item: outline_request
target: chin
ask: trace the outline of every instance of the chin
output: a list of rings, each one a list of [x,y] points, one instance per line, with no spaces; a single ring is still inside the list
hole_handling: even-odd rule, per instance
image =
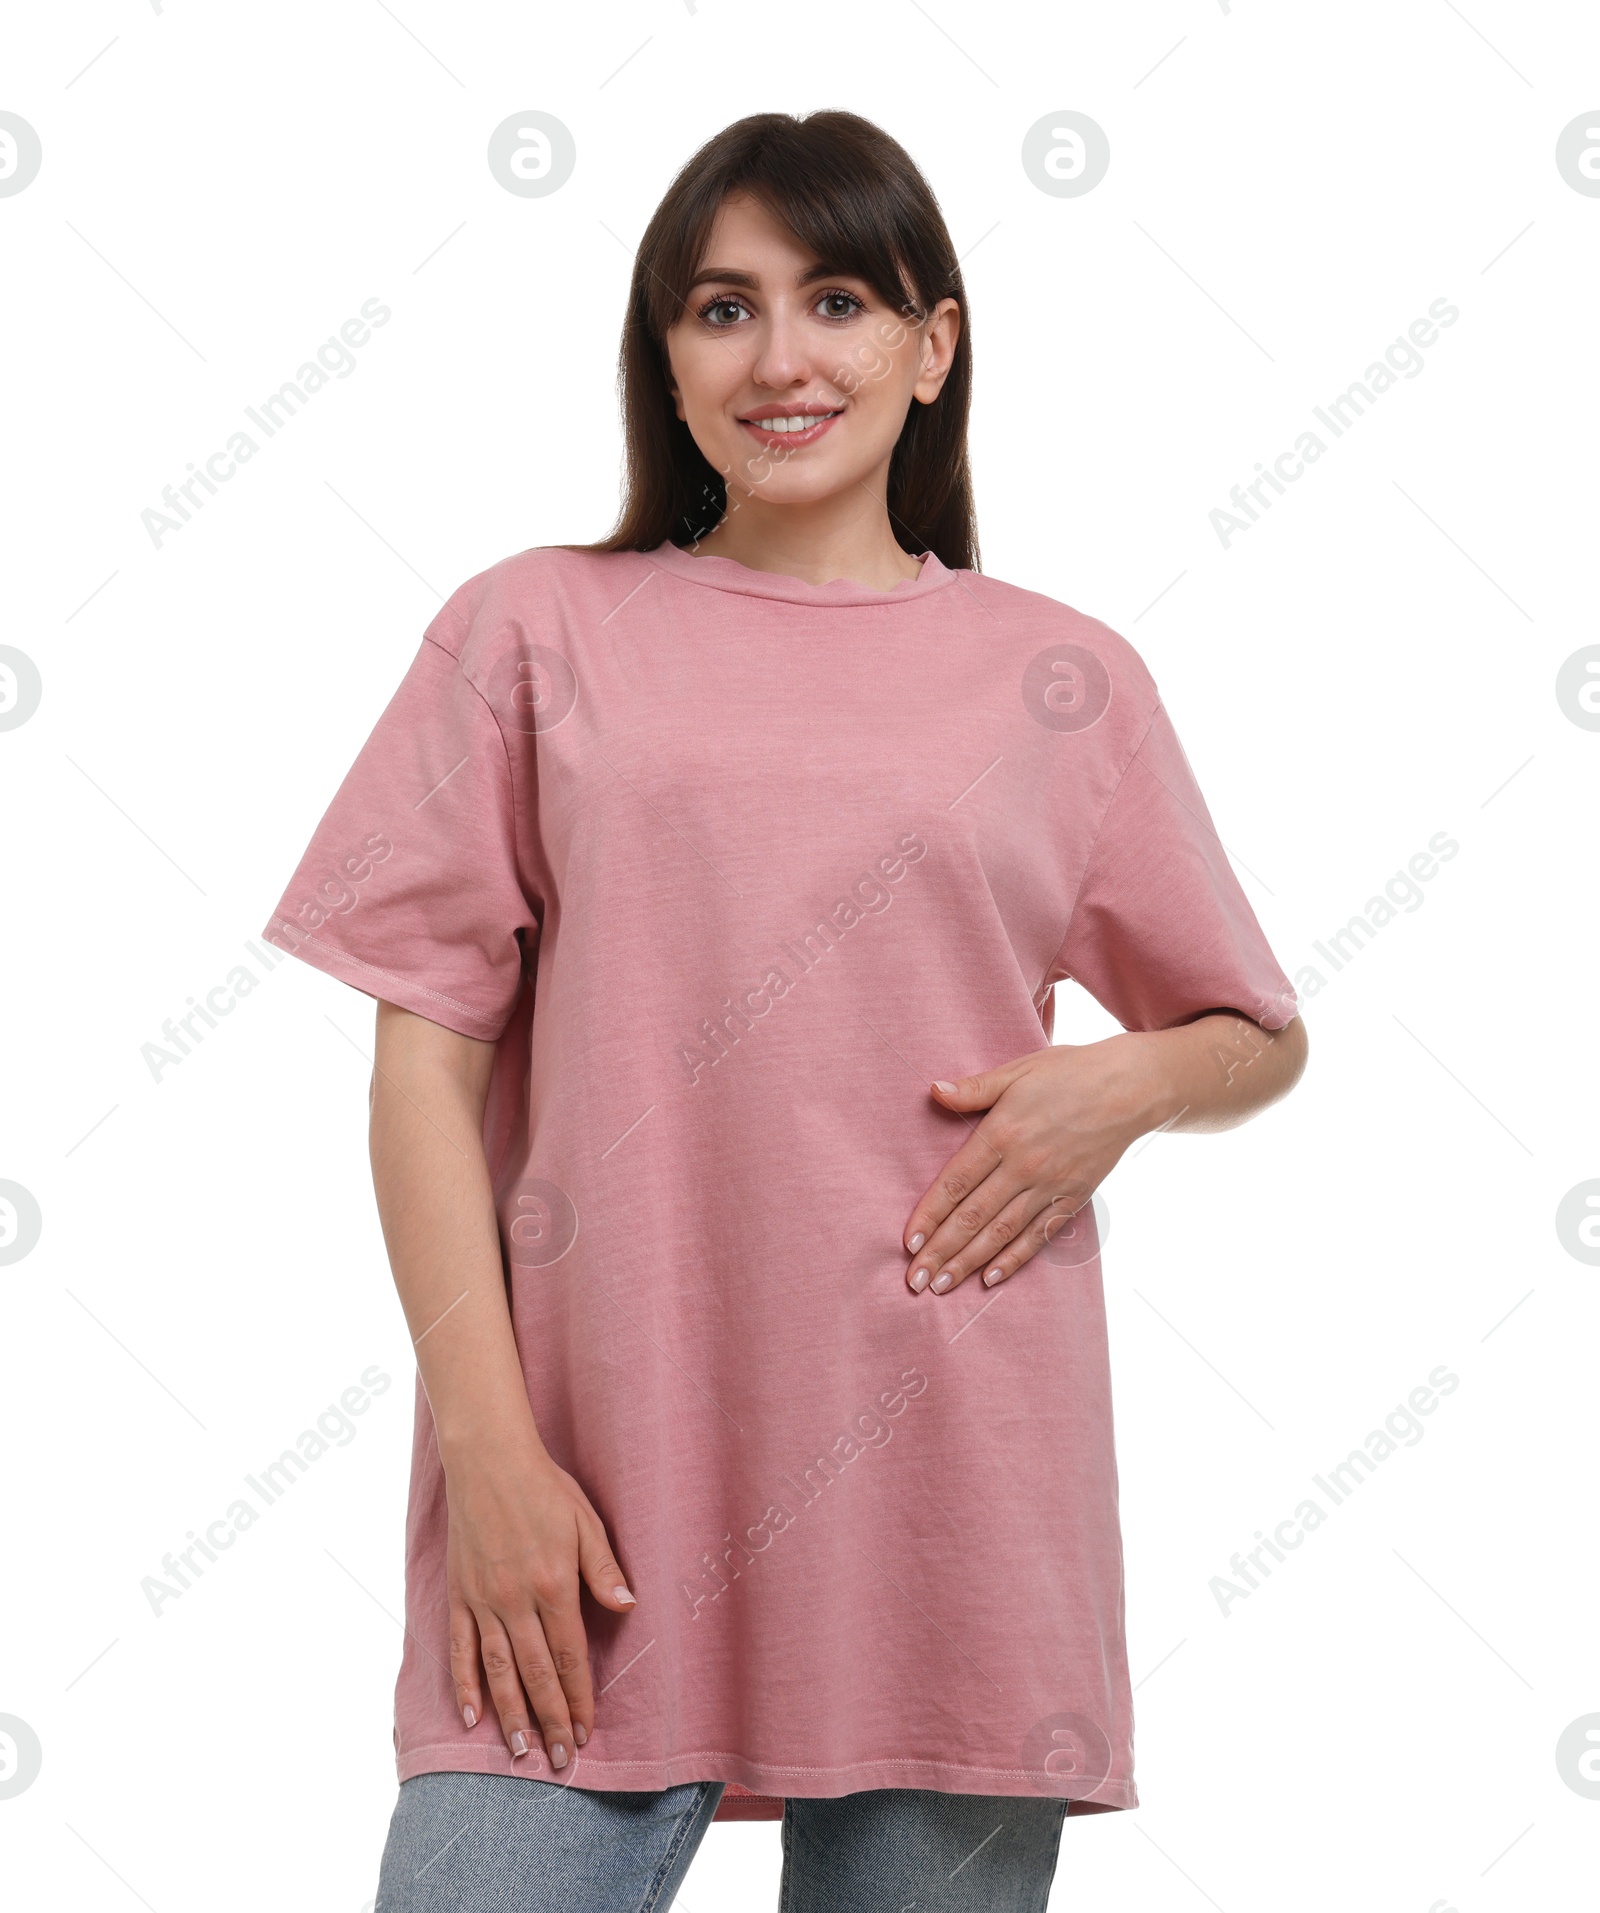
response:
[[[750,485],[754,499],[774,505],[806,505],[815,504],[859,485],[868,476],[867,471],[843,470],[835,466],[815,466],[812,470],[790,469],[774,463],[770,476]],[[755,474],[749,472],[750,460],[746,459],[742,467],[753,481]],[[740,488],[730,480],[730,489],[735,496],[741,496]],[[733,473],[739,473],[742,465],[734,464]]]

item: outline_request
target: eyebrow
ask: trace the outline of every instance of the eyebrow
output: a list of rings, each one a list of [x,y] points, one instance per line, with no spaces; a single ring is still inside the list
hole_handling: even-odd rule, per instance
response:
[[[743,270],[712,267],[701,271],[690,281],[688,289],[691,293],[700,285],[713,282],[757,289],[759,284],[757,276]],[[848,277],[856,279],[864,284],[870,283],[863,275],[823,262],[808,268],[797,275],[794,283],[799,288],[823,279]]]

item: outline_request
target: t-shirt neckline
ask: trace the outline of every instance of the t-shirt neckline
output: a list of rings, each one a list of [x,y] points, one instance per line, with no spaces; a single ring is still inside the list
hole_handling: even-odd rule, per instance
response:
[[[897,605],[926,596],[952,583],[957,574],[943,565],[931,550],[921,555],[921,570],[915,579],[902,579],[886,592],[845,578],[818,585],[786,574],[758,570],[721,555],[691,555],[669,541],[644,554],[651,563],[670,574],[715,589],[798,604],[831,607],[866,605]]]

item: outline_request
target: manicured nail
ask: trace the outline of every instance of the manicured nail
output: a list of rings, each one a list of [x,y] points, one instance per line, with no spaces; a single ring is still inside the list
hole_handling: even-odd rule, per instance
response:
[[[944,1094],[955,1094],[956,1086],[953,1082],[936,1081],[932,1087]]]
[[[916,1292],[921,1293],[928,1284],[930,1272],[926,1267],[919,1267],[913,1271],[909,1280],[911,1288]]]
[[[1002,1279],[1003,1270],[997,1266],[985,1272],[983,1279],[985,1286],[991,1286]]]
[[[628,1604],[637,1604],[636,1599],[625,1585],[619,1585],[613,1589],[613,1598],[620,1602]]]
[[[552,1742],[549,1750],[552,1767],[558,1770],[566,1765],[569,1757],[567,1748],[561,1741]]]
[[[588,1732],[581,1722],[573,1722],[573,1729],[574,1740],[580,1748],[586,1744],[588,1737]]]
[[[915,1254],[923,1245],[926,1238],[924,1234],[920,1232],[912,1237],[908,1245],[909,1252]]]
[[[513,1757],[521,1757],[528,1752],[530,1744],[527,1735],[519,1729],[512,1734],[510,1741],[510,1746]]]
[[[932,1282],[932,1290],[937,1293],[943,1293],[949,1289],[954,1279],[950,1271],[944,1270]]]
[[[465,1725],[470,1730],[475,1727],[478,1718],[474,1709],[471,1705],[465,1705],[462,1710]]]

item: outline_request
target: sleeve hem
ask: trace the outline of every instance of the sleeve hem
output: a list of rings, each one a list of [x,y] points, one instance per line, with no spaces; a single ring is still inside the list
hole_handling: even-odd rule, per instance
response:
[[[1293,1009],[1274,1008],[1270,1000],[1261,997],[1262,1008],[1250,1011],[1237,1003],[1226,1004],[1218,1003],[1207,1008],[1184,1013],[1174,1020],[1159,1026],[1162,1031],[1185,1027],[1209,1015],[1234,1015],[1254,1024],[1269,1034],[1278,1034],[1299,1017],[1298,998]],[[1276,992],[1276,1001],[1281,1006],[1286,993]],[[1292,990],[1286,994],[1293,998]]]
[[[261,933],[264,939],[282,953],[292,955],[374,998],[393,1003],[461,1035],[488,1042],[497,1042],[510,1017],[492,1014],[433,989],[413,978],[386,971],[275,916]]]

